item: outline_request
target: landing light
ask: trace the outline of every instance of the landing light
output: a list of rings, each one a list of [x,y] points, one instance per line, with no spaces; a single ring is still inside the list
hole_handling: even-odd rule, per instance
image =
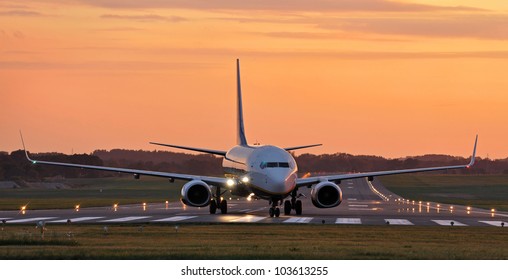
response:
[[[232,179],[228,179],[226,182],[227,186],[231,187],[235,185],[235,181]]]
[[[248,183],[250,181],[249,177],[245,176],[243,177],[242,177],[241,181],[244,183]]]

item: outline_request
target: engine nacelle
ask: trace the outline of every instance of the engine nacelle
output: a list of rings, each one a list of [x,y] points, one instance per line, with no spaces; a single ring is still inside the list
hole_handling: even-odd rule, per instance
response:
[[[342,192],[340,188],[337,184],[328,181],[324,181],[312,186],[311,191],[311,200],[314,206],[318,208],[330,208],[338,206],[342,201]]]
[[[188,182],[182,187],[181,194],[182,198],[181,199],[184,204],[195,207],[203,207],[209,205],[212,195],[210,186],[204,182],[200,180],[193,180]]]

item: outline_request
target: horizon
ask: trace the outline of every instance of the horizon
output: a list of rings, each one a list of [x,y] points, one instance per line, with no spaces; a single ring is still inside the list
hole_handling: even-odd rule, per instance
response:
[[[318,154],[332,154],[340,150],[355,155],[377,155],[387,158],[400,158],[412,154],[448,154],[469,157],[477,134],[479,139],[477,156],[494,159],[508,158],[506,121],[508,117],[508,79],[504,76],[508,54],[508,1],[443,0],[273,1],[240,2],[232,0],[206,1],[153,1],[92,1],[88,0],[24,1],[4,0],[0,5],[0,80],[3,106],[0,112],[0,150],[16,150],[21,146],[18,130],[23,130],[28,147],[35,151],[90,153],[96,146],[109,150],[121,146],[127,149],[150,149],[149,141],[216,149],[231,148],[235,142],[235,61],[240,58],[246,136],[250,143],[270,143],[280,147],[322,143],[308,152]]]
[[[76,153],[69,153],[54,151],[45,151],[31,152],[28,148],[27,151],[30,154],[61,154],[69,156],[82,154],[89,155],[93,155],[93,153],[101,151],[110,152],[116,150],[132,152],[163,152],[184,154],[197,156],[198,155],[207,155],[216,157],[221,158],[221,156],[207,154],[198,152],[188,151],[179,151],[178,149],[172,150],[167,150],[155,149],[151,150],[135,149],[113,148],[111,149],[96,149],[90,152]],[[350,155],[356,157],[362,156],[371,157],[380,157],[389,160],[396,160],[410,158],[432,156],[441,156],[457,158],[468,159],[472,156],[470,155],[466,157],[458,155],[442,154],[428,154],[408,155],[400,157],[395,158],[387,157],[379,155],[371,154],[354,154],[346,152],[342,152],[324,153],[319,154],[310,152],[303,152],[299,151],[301,152],[291,153],[294,157],[298,157],[305,154],[309,154],[314,156],[331,155],[335,155],[339,154]],[[508,158],[493,158],[483,157],[476,155],[476,160],[483,160],[487,159],[492,160],[504,160],[508,159]],[[20,151],[24,153],[24,149],[16,149],[18,150],[6,151],[0,150],[0,153],[6,153],[10,155],[11,153]]]

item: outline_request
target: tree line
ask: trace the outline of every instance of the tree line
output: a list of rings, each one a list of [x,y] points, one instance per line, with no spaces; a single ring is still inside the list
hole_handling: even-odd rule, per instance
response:
[[[163,151],[150,151],[114,149],[109,151],[103,150],[97,150],[90,154],[77,154],[69,155],[58,153],[45,153],[31,154],[32,159],[92,165],[99,165],[128,168],[215,176],[220,176],[222,172],[222,158],[205,154],[196,155]],[[354,155],[343,153],[317,155],[303,154],[295,157],[298,164],[300,176],[309,172],[314,175],[319,174],[353,172],[376,171],[450,165],[461,165],[466,163],[471,159],[444,155],[428,155],[394,159],[389,159],[378,156],[364,155]],[[0,151],[0,180],[42,180],[43,178],[54,177],[76,178],[85,177],[89,178],[119,176],[117,173],[88,170],[33,164],[26,159],[24,151],[19,150],[9,153]],[[474,168],[466,170],[450,170],[439,173],[456,174],[508,174],[508,158],[494,160],[477,158]]]

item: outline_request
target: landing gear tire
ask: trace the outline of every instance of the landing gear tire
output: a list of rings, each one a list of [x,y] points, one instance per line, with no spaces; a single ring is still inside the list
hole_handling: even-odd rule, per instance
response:
[[[295,209],[296,215],[302,215],[302,204],[301,200],[297,200],[295,204]]]
[[[290,215],[291,210],[292,206],[291,208],[291,202],[287,200],[284,203],[284,215]]]
[[[220,206],[221,214],[227,214],[227,202],[226,200],[222,200],[220,203]]]
[[[274,217],[275,214],[274,211],[275,213],[274,209],[275,208],[270,208],[269,211],[269,215],[270,217]]]
[[[280,215],[280,209],[279,208],[275,208],[274,213],[275,217],[279,217]]]
[[[217,209],[217,205],[215,200],[212,199],[210,202],[209,208],[210,214],[215,214]]]

